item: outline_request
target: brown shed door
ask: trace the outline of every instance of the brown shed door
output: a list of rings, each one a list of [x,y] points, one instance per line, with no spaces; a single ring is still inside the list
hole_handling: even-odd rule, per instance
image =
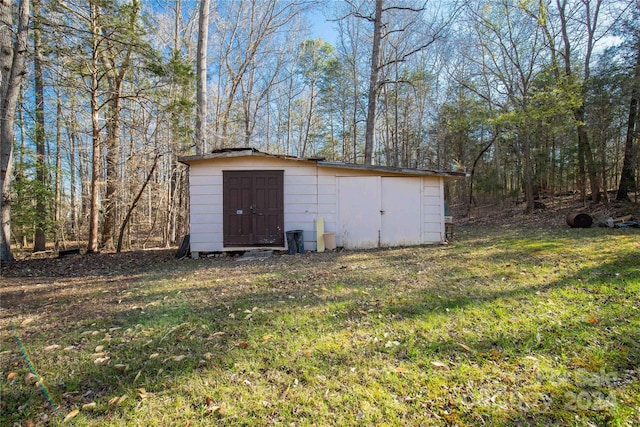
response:
[[[223,228],[224,232],[223,241],[225,246],[284,246],[284,231],[283,171],[223,171]]]

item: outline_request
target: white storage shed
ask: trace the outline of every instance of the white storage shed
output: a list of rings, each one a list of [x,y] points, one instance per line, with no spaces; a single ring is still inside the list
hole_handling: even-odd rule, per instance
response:
[[[183,157],[179,160],[189,166],[190,204],[190,243],[192,255],[196,257],[202,252],[237,251],[255,249],[287,249],[286,231],[302,230],[305,250],[316,250],[319,236],[317,227],[324,223],[324,233],[334,233],[337,246],[352,249],[417,245],[445,241],[444,182],[465,177],[464,172],[447,172],[350,164],[263,153],[251,148],[219,150],[205,155]]]

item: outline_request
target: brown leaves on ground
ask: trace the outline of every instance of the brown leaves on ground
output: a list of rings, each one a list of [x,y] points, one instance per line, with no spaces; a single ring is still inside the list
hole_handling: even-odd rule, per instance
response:
[[[74,277],[127,275],[148,271],[150,266],[162,263],[175,257],[176,249],[159,249],[157,250],[132,251],[117,253],[102,253],[73,255],[60,258],[54,257],[31,259],[19,259],[12,263],[3,263],[1,273],[3,278],[38,277]]]
[[[592,216],[595,228],[600,219],[608,217],[618,218],[627,215],[640,218],[640,204],[614,201],[615,193],[607,194],[610,200],[608,204],[601,203],[593,206],[588,200],[588,206],[584,206],[579,193],[566,193],[561,195],[541,195],[535,199],[536,207],[532,213],[526,213],[526,204],[521,198],[516,201],[507,199],[502,205],[495,204],[487,205],[478,204],[473,206],[468,216],[462,205],[451,206],[455,226],[466,225],[478,227],[508,226],[547,229],[567,228],[566,217],[569,213],[584,212]],[[636,197],[630,193],[632,200]]]

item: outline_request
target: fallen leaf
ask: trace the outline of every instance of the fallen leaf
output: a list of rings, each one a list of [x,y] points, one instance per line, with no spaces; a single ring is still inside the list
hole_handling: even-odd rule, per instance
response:
[[[409,371],[406,368],[402,367],[396,367],[395,371],[399,373],[405,373]]]
[[[108,404],[109,406],[113,406],[118,403],[119,397],[117,397],[117,396],[109,400]]]
[[[263,335],[262,337],[262,341],[266,341],[271,339],[272,337],[272,335],[270,335],[266,334],[268,335]]]
[[[237,347],[243,349],[247,349],[249,346],[250,345],[246,342],[241,342],[237,344]]]
[[[597,323],[598,322],[597,318],[593,317],[591,317],[588,321],[589,323],[593,325]]]
[[[459,346],[463,349],[469,352],[473,351],[472,350],[471,348],[466,345],[462,343],[458,343]]]
[[[144,399],[149,398],[153,396],[153,393],[149,393],[143,388],[139,388],[138,390],[137,388],[138,395],[140,399]]]
[[[60,345],[54,344],[52,345],[50,345],[44,348],[45,351],[52,351],[60,348]]]
[[[88,410],[92,410],[96,408],[97,406],[96,402],[91,402],[86,404],[85,404],[80,408],[84,411]]]
[[[154,353],[150,355],[149,358],[149,359],[153,359],[158,357],[159,355],[159,353]]]
[[[170,358],[174,361],[179,362],[185,359],[188,356],[182,355],[176,355],[178,356],[173,356]]]
[[[128,365],[122,364],[118,364],[114,365],[114,368],[121,371],[126,371],[128,367]]]
[[[67,422],[74,418],[78,415],[80,411],[76,409],[66,414],[68,415],[64,418],[63,422]]]
[[[116,403],[117,405],[121,405],[128,397],[128,396],[129,395],[125,394],[118,398],[118,399]]]
[[[221,407],[217,405],[212,405],[207,407],[207,411],[211,414],[214,415],[212,414],[220,413],[221,409]]]
[[[38,377],[32,373],[30,371],[29,373],[25,374],[24,381],[27,385],[31,385],[35,384],[38,380]]]
[[[437,361],[432,361],[431,364],[433,366],[436,368],[441,369],[446,369],[448,368],[447,364]]]
[[[25,420],[23,424],[26,427],[34,427],[35,425],[34,421],[29,419],[27,420]]]
[[[33,318],[28,318],[26,319],[21,322],[21,326],[23,326],[23,327],[31,323],[36,319]]]
[[[18,377],[18,373],[16,372],[10,372],[7,377],[7,380],[11,381],[17,378]]]
[[[103,365],[107,363],[110,359],[109,355],[104,357],[99,357],[94,360],[94,364],[99,365]]]

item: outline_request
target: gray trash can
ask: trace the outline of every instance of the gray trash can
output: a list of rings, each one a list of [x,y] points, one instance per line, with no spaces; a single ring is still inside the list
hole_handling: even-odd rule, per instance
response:
[[[304,243],[303,230],[291,230],[286,232],[286,236],[288,248],[288,254],[292,255],[296,253],[304,253]]]

